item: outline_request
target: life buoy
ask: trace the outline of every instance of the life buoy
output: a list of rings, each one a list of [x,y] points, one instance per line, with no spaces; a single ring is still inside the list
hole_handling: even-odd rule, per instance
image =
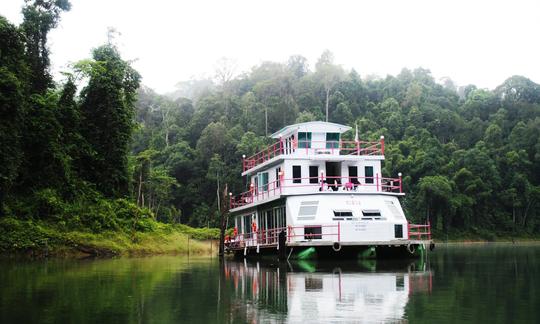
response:
[[[341,249],[341,244],[338,242],[334,242],[332,246],[332,248],[335,252],[339,252]]]

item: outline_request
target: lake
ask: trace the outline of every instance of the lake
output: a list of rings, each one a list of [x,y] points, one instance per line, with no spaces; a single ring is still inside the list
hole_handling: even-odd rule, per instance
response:
[[[55,260],[37,261],[0,259],[0,323],[206,323],[326,323],[337,322],[484,323],[540,323],[540,244],[499,244],[439,245],[425,260],[410,261],[298,262],[284,263],[231,261],[220,262],[215,258],[193,258],[169,256],[88,260]]]

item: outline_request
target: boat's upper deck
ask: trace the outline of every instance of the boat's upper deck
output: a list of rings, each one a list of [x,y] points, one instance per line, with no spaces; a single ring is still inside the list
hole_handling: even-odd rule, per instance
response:
[[[256,171],[276,160],[281,158],[292,157],[298,157],[319,158],[324,157],[333,158],[341,156],[356,156],[360,157],[369,156],[384,156],[384,137],[381,136],[380,141],[364,141],[358,140],[357,135],[354,141],[342,141],[341,134],[351,129],[350,127],[337,124],[322,122],[309,122],[288,126],[277,132],[272,135],[276,142],[259,152],[249,157],[243,156],[243,175],[247,175]]]

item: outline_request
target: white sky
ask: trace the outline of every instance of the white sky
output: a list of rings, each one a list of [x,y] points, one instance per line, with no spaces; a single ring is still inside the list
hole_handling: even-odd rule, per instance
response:
[[[540,1],[536,0],[467,0],[350,1],[250,0],[194,0],[190,1],[154,0],[71,0],[73,10],[63,14],[60,26],[51,33],[49,42],[54,73],[64,69],[67,63],[89,57],[91,49],[106,42],[107,27],[112,26],[121,33],[118,42],[124,59],[137,59],[133,66],[143,75],[143,83],[161,92],[171,91],[177,82],[199,76],[212,76],[216,62],[221,56],[237,60],[238,72],[249,70],[253,66],[267,60],[284,62],[290,55],[299,54],[307,57],[312,67],[324,49],[334,52],[336,62],[347,68],[355,68],[362,76],[396,74],[404,67],[413,68],[421,66],[430,69],[436,78],[448,76],[459,85],[474,84],[480,87],[493,88],[512,75],[520,74],[540,84],[540,41]],[[1,0],[0,13],[16,24],[22,20],[20,9],[24,0]]]

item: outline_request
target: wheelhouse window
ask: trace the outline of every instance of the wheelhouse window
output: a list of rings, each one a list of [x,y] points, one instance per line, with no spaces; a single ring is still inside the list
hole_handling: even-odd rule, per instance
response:
[[[309,183],[314,184],[314,183],[318,183],[318,166],[309,166]]]
[[[311,148],[311,144],[312,134],[311,132],[298,132],[298,147],[301,148]]]
[[[374,172],[373,170],[373,166],[365,166],[365,183],[368,184],[373,184],[374,182],[373,176]]]
[[[297,165],[294,165],[293,168],[293,173],[292,171],[293,177],[293,183],[301,183],[301,166]]]
[[[326,133],[326,148],[336,149],[339,148],[339,142],[340,134],[338,133]]]

